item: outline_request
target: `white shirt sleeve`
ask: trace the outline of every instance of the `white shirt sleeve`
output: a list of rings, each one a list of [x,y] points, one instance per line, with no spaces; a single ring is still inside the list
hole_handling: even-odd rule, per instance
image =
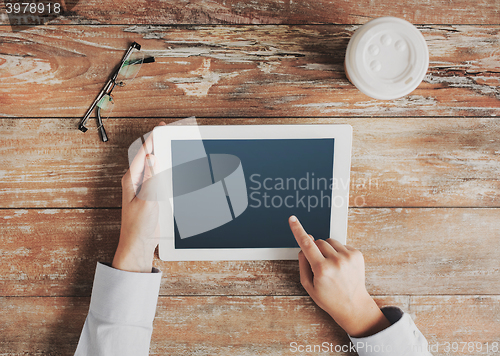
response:
[[[416,326],[409,314],[405,313],[400,309],[396,307],[382,307],[382,311],[391,324],[389,327],[373,335],[363,338],[357,338],[349,336],[357,351],[360,356],[432,356],[428,349],[428,343],[426,339]]]
[[[152,324],[155,314],[162,273],[153,267],[152,273],[136,273],[119,270],[98,262],[96,270],[89,310],[79,341],[76,351],[74,356],[116,356],[148,356],[152,330]]]

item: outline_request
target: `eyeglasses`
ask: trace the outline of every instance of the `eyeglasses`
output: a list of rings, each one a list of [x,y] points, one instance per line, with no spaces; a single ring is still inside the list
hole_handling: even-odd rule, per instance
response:
[[[111,94],[116,85],[122,87],[133,80],[139,71],[143,63],[150,63],[155,61],[154,57],[150,57],[144,58],[143,53],[140,52],[141,47],[138,43],[133,42],[128,49],[123,58],[118,68],[113,74],[103,88],[85,115],[80,122],[78,128],[81,132],[85,132],[89,129],[85,126],[93,110],[96,108],[97,124],[97,129],[100,133],[101,138],[103,142],[109,141],[102,122],[109,117],[114,107],[114,100]]]

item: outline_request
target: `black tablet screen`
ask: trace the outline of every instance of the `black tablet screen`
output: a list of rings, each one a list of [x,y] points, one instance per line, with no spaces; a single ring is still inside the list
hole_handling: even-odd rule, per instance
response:
[[[288,221],[289,216],[296,215],[308,233],[317,238],[328,238],[330,229],[330,213],[334,148],[334,139],[243,139],[239,140],[219,139],[207,139],[202,142],[207,155],[227,154],[236,156],[241,162],[248,199],[248,206],[241,214],[227,223],[207,231],[185,238],[181,238],[176,221],[175,228],[175,249],[243,248],[273,248],[298,247],[289,228]],[[183,154],[197,141],[183,140],[172,140],[173,189],[175,194],[177,185],[181,186],[181,179],[175,173],[175,168],[182,160]],[[176,215],[174,197],[174,217]]]

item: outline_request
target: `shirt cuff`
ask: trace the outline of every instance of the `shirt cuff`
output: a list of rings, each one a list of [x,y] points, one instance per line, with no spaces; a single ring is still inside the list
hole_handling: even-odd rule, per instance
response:
[[[394,307],[383,307],[381,310],[392,325],[373,335],[362,338],[357,338],[349,336],[357,351],[360,356],[366,356],[379,355],[388,356],[419,355],[430,355],[427,340],[417,328],[409,314],[403,312],[400,308]]]
[[[97,263],[90,305],[90,312],[97,318],[116,323],[122,323],[128,325],[150,325],[154,319],[158,297],[162,274],[159,270],[153,268],[152,273],[138,273],[125,271],[113,268],[108,265],[101,263]]]

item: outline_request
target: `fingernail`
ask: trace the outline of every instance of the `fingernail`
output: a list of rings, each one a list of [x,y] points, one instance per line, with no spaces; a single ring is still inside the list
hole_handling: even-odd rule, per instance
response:
[[[146,157],[146,161],[148,165],[148,166],[153,167],[155,162],[154,157],[155,156],[150,155],[149,153]]]
[[[291,223],[292,222],[295,222],[299,220],[295,217],[297,216],[292,215],[290,218]]]

